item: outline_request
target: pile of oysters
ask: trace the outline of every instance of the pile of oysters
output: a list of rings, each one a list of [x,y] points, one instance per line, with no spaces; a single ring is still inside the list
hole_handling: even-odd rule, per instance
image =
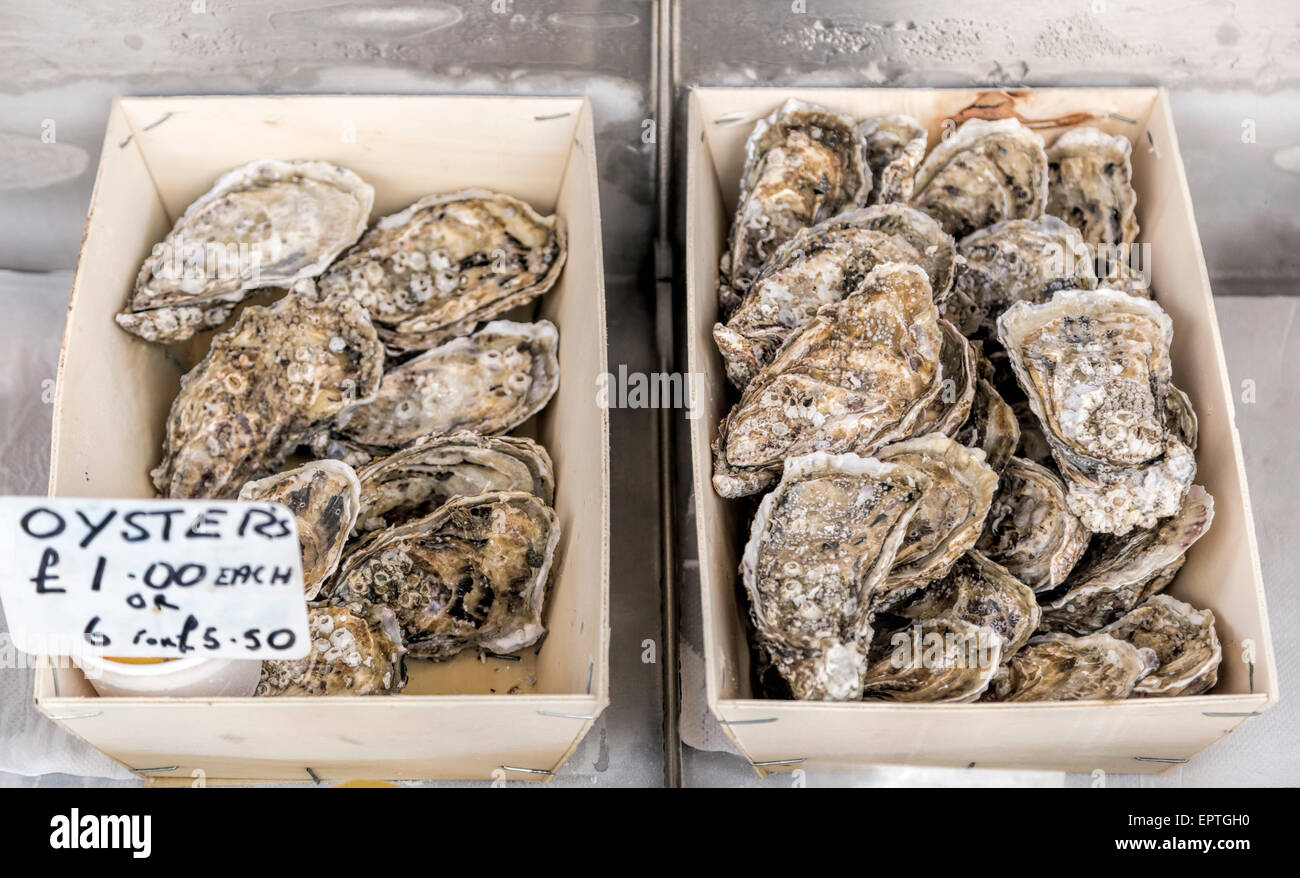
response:
[[[792,100],[758,123],[749,139],[735,216],[721,264],[715,341],[738,397],[714,441],[714,490],[725,498],[759,497],[740,569],[754,624],[759,686],[771,698],[918,702],[1041,701],[1194,695],[1214,687],[1222,654],[1212,614],[1162,593],[1213,520],[1213,498],[1194,482],[1197,421],[1189,398],[1171,383],[1171,322],[1131,259],[1138,230],[1129,141],[1088,126],[1067,130],[1048,149],[1040,135],[1015,118],[965,121],[927,153],[928,131],[914,119],[897,114],[860,121]]]
[[[481,190],[431,195],[368,226],[375,190],[351,171],[323,161],[267,160],[233,169],[188,208],[142,266],[118,325],[151,343],[182,344],[215,329],[202,360],[184,375],[167,419],[161,462],[150,474],[161,497],[232,498],[283,503],[298,521],[312,650],[304,660],[264,662],[257,695],[394,693],[406,683],[405,658],[443,660],[469,649],[504,655],[538,642],[545,632],[541,615],[559,538],[552,462],[545,448],[529,438],[506,435],[542,409],[559,387],[558,330],[550,321],[516,322],[503,315],[547,292],[556,282],[566,258],[565,225],[511,196]]]

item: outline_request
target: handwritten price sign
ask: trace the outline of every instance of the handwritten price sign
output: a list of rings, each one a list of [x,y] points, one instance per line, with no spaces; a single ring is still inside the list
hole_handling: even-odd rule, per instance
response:
[[[102,654],[125,657],[301,658],[309,652],[299,542],[294,518],[279,504],[206,500],[119,500],[22,497],[0,497],[0,594],[16,648],[29,653],[67,652],[56,645]]]

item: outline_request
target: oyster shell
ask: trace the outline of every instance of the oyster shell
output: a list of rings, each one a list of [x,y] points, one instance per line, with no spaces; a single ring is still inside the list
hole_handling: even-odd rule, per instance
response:
[[[933,149],[916,172],[912,205],[930,214],[954,237],[961,238],[978,229],[1009,219],[1035,219],[1041,216],[1047,201],[1047,160],[1041,137],[1014,118],[994,121],[970,119]]]
[[[390,353],[425,350],[471,332],[476,324],[491,319],[548,291],[559,277],[566,257],[566,227],[557,216],[543,216],[521,200],[480,188],[455,193],[426,196],[398,213],[380,219],[361,240],[320,278],[319,287],[323,295],[349,295],[366,307]]]
[[[373,203],[374,189],[352,171],[321,161],[267,161],[256,161],[223,174],[209,191],[192,203],[142,265],[126,307],[115,319],[120,327],[151,342],[177,342],[227,321],[236,305],[254,289],[290,286],[296,281],[317,276],[364,231]]]
[[[715,446],[714,489],[724,498],[756,493],[776,481],[785,458],[816,451],[870,453],[889,442],[906,437],[942,387],[939,357],[943,338],[926,273],[914,265],[888,263],[874,269],[859,290],[837,304],[823,308],[784,345],[776,357],[756,375],[720,427]]]
[[[1043,630],[1079,633],[1094,631],[1114,621],[1169,585],[1183,562],[1187,549],[1209,529],[1213,519],[1213,498],[1200,486],[1193,485],[1177,515],[1163,521],[1155,528],[1135,530],[1123,536],[1095,535],[1087,552],[1057,593],[1043,595]]]
[[[440,436],[466,430],[487,434],[503,433],[514,428],[542,409],[556,392],[559,383],[558,332],[551,322],[519,323],[503,320],[490,322],[470,336],[456,338],[386,372],[374,400],[353,409],[337,421],[335,429],[346,440],[373,449],[401,447],[424,436]]]
[[[873,640],[866,671],[862,697],[869,700],[888,700],[902,702],[967,703],[977,700],[986,690],[997,671],[1004,654],[1005,640],[995,630],[952,616],[918,621],[908,628],[877,635]]]
[[[545,631],[541,615],[560,530],[553,509],[536,496],[521,492],[497,492],[453,499],[429,515],[377,533],[347,557],[331,588],[330,603],[348,606],[375,602],[395,612],[411,657],[441,660],[473,647],[504,655],[535,643]]]
[[[404,659],[405,653],[394,613],[385,608],[358,605],[355,612],[340,606],[308,607],[308,629],[312,642],[310,655],[302,659],[286,661],[264,661],[254,695],[261,696],[306,695],[365,695],[388,694],[399,691],[406,682]]]
[[[906,536],[894,560],[894,565],[881,591],[918,587],[943,576],[958,558],[974,546],[981,532],[998,484],[998,475],[985,464],[983,452],[969,448],[939,433],[933,433],[886,446],[875,454],[884,463],[903,463],[924,474],[928,480],[917,509],[908,524]]]
[[[1104,632],[1079,637],[1057,634],[1038,636],[998,670],[983,701],[1058,701],[1123,699],[1129,697],[1137,684],[1154,670],[1158,663],[1154,650],[1137,647]]]
[[[380,530],[394,521],[426,515],[453,498],[494,492],[521,491],[534,494],[549,506],[554,504],[554,475],[551,460],[545,448],[530,439],[519,437],[486,437],[466,430],[448,436],[423,438],[385,457],[374,460],[358,470],[361,511],[356,523],[361,532]]]
[[[1135,214],[1136,194],[1132,186],[1131,143],[1123,136],[1112,136],[1094,127],[1078,127],[1065,132],[1047,152],[1048,166],[1048,198],[1046,212],[1062,219],[1082,232],[1084,240],[1094,246],[1101,244],[1131,244],[1137,239],[1138,225]]]
[[[822,306],[836,303],[857,289],[875,266],[890,262],[917,264],[927,272],[936,301],[943,298],[951,287],[956,253],[952,239],[929,216],[899,203],[851,210],[800,231],[779,247],[763,268],[726,324],[716,324],[712,332],[733,384],[743,388],[795,331],[808,323]]]
[[[360,506],[360,484],[356,473],[346,463],[322,459],[262,479],[246,483],[239,491],[238,500],[281,502],[294,514],[301,548],[305,598],[310,601],[316,597],[324,583],[336,570],[345,545],[356,522]]]
[[[379,387],[385,357],[365,311],[354,300],[311,301],[292,292],[269,307],[247,307],[233,326],[215,336],[206,357],[181,379],[181,387],[167,419],[162,462],[150,474],[162,496],[181,498],[232,498],[244,483],[276,471],[287,455],[321,424],[350,406],[374,399]]]
[[[940,356],[940,371],[939,392],[932,397],[911,429],[913,435],[935,432],[950,436],[955,435],[969,417],[976,391],[976,351],[963,335],[948,321],[941,318],[938,322],[943,338]]]
[[[1196,473],[1193,452],[1166,424],[1166,406],[1171,384],[1170,345],[1173,327],[1167,314],[1155,303],[1106,288],[1088,291],[1062,290],[1047,304],[1016,303],[999,318],[999,335],[1069,488],[1067,504],[1090,531],[1124,534],[1134,527],[1149,527],[1178,511]]]
[[[1055,217],[1044,216],[1033,220],[1008,220],[976,231],[959,242],[958,251],[964,259],[964,264],[955,281],[953,294],[943,309],[945,317],[953,321],[967,336],[997,342],[997,318],[1014,302],[1025,301],[1037,304],[1048,301],[1060,289],[1094,289],[1097,285],[1092,253],[1077,231]]]
[[[1189,604],[1165,594],[1158,594],[1100,631],[1139,647],[1150,648],[1155,652],[1159,664],[1155,671],[1139,682],[1133,691],[1133,696],[1188,696],[1201,694],[1213,688],[1217,681],[1222,652],[1215,626],[1215,616],[1210,610],[1197,610]]]
[[[861,697],[866,655],[871,638],[869,606],[874,594],[888,574],[928,479],[906,464],[889,464],[852,454],[831,455],[818,453],[790,458],[778,486],[764,497],[753,521],[741,564],[741,578],[750,599],[751,613],[759,639],[796,699],[849,700]]]
[[[1187,394],[1172,384],[1166,402],[1166,422],[1175,437],[1194,452],[1198,444],[1198,418]]]
[[[915,174],[925,155],[928,138],[927,130],[915,119],[906,115],[897,114],[868,118],[859,123],[859,131],[863,138],[866,160],[872,175],[872,186],[868,199],[869,204],[900,202],[905,204],[912,195]]]
[[[988,379],[980,377],[975,380],[973,397],[967,422],[957,431],[954,438],[961,443],[984,451],[986,463],[996,472],[1002,472],[1012,457],[1020,440],[1020,428],[1014,411],[1002,398]]]
[[[791,99],[756,125],[746,144],[746,160],[740,183],[739,197],[725,254],[720,265],[719,305],[724,319],[729,316],[774,250],[800,230],[864,202],[871,189],[870,169],[865,166],[862,137],[852,119],[810,104]]]
[[[1039,464],[1013,456],[1004,470],[978,548],[1036,592],[1050,591],[1063,583],[1087,548],[1090,534],[1067,506],[1065,485],[1054,473]]]

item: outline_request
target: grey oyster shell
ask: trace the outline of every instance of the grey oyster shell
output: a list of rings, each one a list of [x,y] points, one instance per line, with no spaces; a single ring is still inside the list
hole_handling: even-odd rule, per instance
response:
[[[996,472],[1002,472],[1010,461],[1020,441],[1020,428],[1014,411],[1001,397],[990,381],[979,376],[975,381],[973,398],[967,422],[953,436],[961,443],[984,451],[987,464]]]
[[[955,435],[969,417],[976,393],[976,350],[949,321],[939,319],[939,325],[943,338],[940,356],[940,391],[930,399],[911,430],[914,435],[936,432],[949,436]]]
[[[912,205],[930,214],[954,237],[961,238],[978,229],[1009,219],[1035,219],[1041,216],[1047,201],[1047,160],[1041,137],[1017,120],[1008,118],[995,121],[969,119],[933,149],[916,172]]]
[[[876,459],[886,463],[904,463],[925,475],[928,481],[917,508],[908,525],[906,536],[895,558],[892,570],[881,590],[882,594],[902,588],[916,588],[945,575],[958,558],[974,546],[982,531],[998,482],[998,475],[984,463],[984,452],[962,445],[938,432],[888,445],[876,452]]]
[[[721,426],[714,447],[715,462],[714,489],[724,498],[756,493],[776,481],[786,458],[816,451],[870,453],[890,442],[907,437],[943,385],[939,357],[943,339],[926,272],[913,265],[888,263],[873,270],[861,288],[836,305],[827,306],[788,340],[776,357],[755,376]]]
[[[360,485],[357,475],[349,465],[338,461],[322,459],[258,480],[248,482],[239,491],[239,500],[277,502],[286,506],[295,516],[301,550],[305,599],[310,601],[316,597],[325,581],[335,572],[360,510]]]
[[[1048,166],[1048,192],[1047,213],[1059,217],[1080,231],[1091,246],[1130,244],[1136,240],[1139,231],[1135,213],[1136,195],[1132,185],[1131,143],[1123,136],[1112,136],[1094,127],[1078,127],[1065,132],[1047,152]]]
[[[559,382],[558,331],[551,322],[521,323],[501,320],[488,323],[471,335],[454,339],[386,372],[376,396],[364,405],[353,408],[336,422],[335,430],[347,441],[372,449],[396,449],[427,435],[446,435],[467,429],[484,434],[504,433],[516,427],[542,409],[556,392]]]
[[[790,458],[778,487],[764,497],[755,516],[741,561],[741,579],[748,595],[757,637],[796,699],[851,701],[861,696],[867,651],[871,640],[870,605],[877,588],[884,582],[928,479],[907,465],[886,463],[852,454],[832,455],[819,453]]]
[[[915,174],[925,155],[928,138],[927,130],[912,116],[896,114],[869,118],[859,123],[859,130],[863,138],[867,164],[871,171],[873,184],[867,201],[871,204],[900,202],[905,203],[911,198]]]
[[[1008,659],[1027,643],[1037,630],[1041,619],[1041,612],[1033,591],[1004,567],[992,561],[980,552],[972,550],[959,558],[942,578],[921,589],[888,597],[875,608],[915,621],[954,618],[992,629],[1004,642],[1002,660]]]
[[[378,695],[396,693],[406,684],[405,653],[395,615],[387,608],[358,605],[355,612],[340,606],[308,607],[308,631],[312,641],[310,654],[305,658],[286,661],[263,661],[259,681],[253,693],[257,696],[291,696]]]
[[[181,386],[167,419],[162,462],[150,474],[161,495],[176,498],[233,498],[244,483],[275,472],[290,452],[314,431],[348,407],[370,401],[379,390],[384,360],[383,349],[364,309],[351,299],[315,302],[291,293],[268,307],[247,307],[233,326],[215,336],[206,357],[181,379]]]
[[[757,124],[746,143],[746,160],[740,183],[738,201],[720,271],[719,302],[723,319],[729,316],[774,251],[798,231],[864,202],[871,189],[870,169],[864,164],[862,139],[853,119],[792,99]]]
[[[1214,511],[1213,498],[1200,486],[1192,486],[1178,514],[1159,523],[1155,528],[1134,530],[1123,536],[1095,535],[1087,552],[1057,593],[1042,595],[1043,630],[1086,634],[1109,624],[1168,586],[1184,562],[1186,551],[1211,527]]]
[[[977,547],[1036,592],[1052,591],[1063,583],[1087,548],[1090,534],[1066,505],[1066,486],[1054,473],[1039,464],[1013,456],[1002,472],[998,491],[993,501],[985,529]]]
[[[955,280],[953,293],[942,309],[944,316],[971,338],[997,341],[997,318],[1014,303],[1024,301],[1038,304],[1048,301],[1060,289],[1094,289],[1097,285],[1092,252],[1077,231],[1055,217],[1046,216],[1033,220],[1008,220],[977,231],[958,242],[958,251],[965,261]]]
[[[902,702],[965,703],[976,701],[983,695],[1000,666],[1005,645],[1004,639],[991,628],[975,624],[954,616],[917,621],[907,628],[875,635],[872,642],[863,690],[864,699]]]
[[[1101,631],[1141,648],[1151,648],[1155,653],[1159,664],[1155,671],[1139,682],[1133,692],[1133,696],[1188,696],[1202,694],[1212,689],[1217,682],[1222,651],[1215,627],[1215,616],[1210,610],[1199,610],[1166,594],[1160,594],[1152,597]]]
[[[126,307],[116,318],[120,327],[150,342],[179,342],[228,320],[235,306],[255,288],[290,287],[298,280],[317,276],[364,232],[373,203],[374,189],[353,172],[323,161],[256,161],[223,174],[209,191],[192,203],[142,265]]]
[[[1173,434],[1185,445],[1194,452],[1198,446],[1198,417],[1187,394],[1172,384],[1166,402],[1166,421]]]
[[[485,436],[467,430],[446,436],[423,438],[385,457],[375,459],[358,470],[361,511],[357,521],[358,530],[364,533],[381,529],[401,520],[428,515],[452,498],[495,492],[520,491],[534,494],[549,506],[554,504],[555,479],[551,459],[543,446],[527,438],[506,436]]]
[[[715,324],[713,334],[733,385],[743,388],[794,332],[811,321],[821,307],[839,302],[856,290],[877,265],[892,262],[917,264],[927,272],[936,301],[941,300],[951,287],[956,257],[955,243],[928,215],[898,203],[850,210],[800,231],[779,247],[759,273],[740,304],[725,324]]]
[[[450,500],[434,513],[379,532],[348,555],[327,596],[331,603],[348,606],[371,603],[389,607],[396,615],[411,657],[445,660],[470,647],[504,655],[535,643],[545,632],[541,614],[560,533],[554,510],[534,495],[521,492],[498,492]]]
[[[1035,637],[999,670],[983,700],[1006,702],[1099,700],[1125,699],[1132,695],[1137,684],[1154,670],[1159,662],[1151,649],[1138,647],[1105,633],[1096,633],[1078,638],[1057,633]]]
[[[1135,527],[1148,527],[1178,511],[1196,473],[1193,452],[1167,424],[1166,407],[1171,385],[1170,346],[1173,326],[1168,315],[1152,301],[1133,297],[1119,291],[1100,289],[1088,291],[1062,290],[1046,305],[1018,302],[999,318],[999,336],[1069,488],[1067,504],[1090,531],[1123,534]]]
[[[557,281],[566,258],[565,224],[557,216],[543,216],[521,200],[478,188],[455,193],[426,196],[398,213],[380,219],[359,242],[319,279],[322,295],[350,295],[366,307],[390,353],[426,350],[472,331],[476,323],[492,319],[547,292]]]

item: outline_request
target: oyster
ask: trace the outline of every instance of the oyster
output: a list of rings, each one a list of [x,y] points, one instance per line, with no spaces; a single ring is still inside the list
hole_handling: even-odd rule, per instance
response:
[[[1043,630],[1082,633],[1094,631],[1114,621],[1169,585],[1182,565],[1187,551],[1209,528],[1213,519],[1213,498],[1200,486],[1193,485],[1177,515],[1163,521],[1155,528],[1135,530],[1123,536],[1095,535],[1089,548],[1076,568],[1058,591],[1043,595]]]
[[[975,382],[972,403],[967,421],[954,436],[961,443],[984,451],[986,462],[995,472],[1003,472],[1020,441],[1020,429],[1015,413],[986,378],[978,377]]]
[[[983,528],[998,482],[998,475],[985,464],[983,452],[969,448],[939,433],[932,433],[887,446],[876,453],[876,458],[886,463],[903,463],[924,474],[929,479],[917,509],[907,526],[907,533],[882,592],[903,588],[917,588],[944,575],[959,557],[974,546]]]
[[[959,242],[958,251],[964,259],[964,264],[955,281],[953,294],[943,308],[944,315],[970,337],[997,341],[997,318],[1014,302],[1025,301],[1038,304],[1049,300],[1060,289],[1094,289],[1097,285],[1092,253],[1077,231],[1055,217],[1045,216],[1035,220],[1009,220],[976,231]]]
[[[364,695],[387,694],[399,691],[406,682],[403,648],[396,618],[387,608],[359,605],[355,612],[340,606],[308,607],[308,631],[312,641],[310,654],[305,658],[286,661],[264,661],[254,695],[261,696],[304,695]]]
[[[1129,697],[1137,684],[1154,670],[1158,662],[1153,649],[1137,647],[1103,632],[1079,637],[1057,634],[1036,637],[1001,668],[995,676],[983,701],[1058,701],[1123,699]]]
[[[960,238],[1005,219],[1035,219],[1041,216],[1047,201],[1047,160],[1041,137],[1014,118],[994,121],[970,119],[933,149],[916,172],[912,205],[930,214],[954,237]]]
[[[566,257],[566,229],[559,217],[543,217],[528,204],[512,197],[477,188],[456,193],[426,196],[400,212],[380,219],[358,244],[329,269],[318,282],[323,295],[350,295],[366,307],[390,353],[426,350],[455,337],[469,334],[477,323],[492,319],[547,292],[557,281]]]
[[[520,492],[498,492],[452,499],[430,515],[377,533],[347,557],[331,588],[330,602],[347,606],[372,602],[394,610],[412,658],[446,659],[469,647],[507,654],[535,643],[545,631],[541,617],[548,581],[560,532],[554,510],[534,495]]]
[[[1149,527],[1178,511],[1196,473],[1193,451],[1168,427],[1166,409],[1171,383],[1170,345],[1173,327],[1167,314],[1153,302],[1108,289],[1062,290],[1046,305],[1018,302],[999,318],[999,335],[1069,488],[1067,504],[1090,531],[1123,534],[1135,527]]]
[[[720,427],[715,446],[714,488],[724,498],[756,493],[776,481],[785,458],[815,451],[871,453],[888,442],[906,437],[942,388],[939,358],[943,337],[925,271],[913,265],[890,263],[874,268],[860,289],[836,305],[826,307],[790,338],[775,358],[756,375]]]
[[[733,384],[743,388],[760,368],[768,363],[790,335],[810,321],[822,306],[836,303],[858,288],[875,266],[890,262],[917,264],[927,272],[935,299],[940,300],[951,288],[956,252],[952,239],[929,216],[899,203],[851,210],[799,232],[781,246],[763,268],[726,324],[716,324],[712,332]]]
[[[852,700],[861,696],[866,655],[871,638],[869,605],[887,575],[929,479],[908,465],[886,463],[852,454],[831,455],[818,453],[790,458],[778,486],[764,497],[753,521],[741,564],[741,578],[749,597],[756,631],[778,674],[786,681],[795,699]]]
[[[912,195],[915,174],[925,155],[928,138],[927,130],[915,119],[907,115],[897,114],[869,118],[859,123],[859,131],[863,138],[866,160],[872,175],[872,186],[868,200],[870,204],[899,202],[906,203]]]
[[[360,506],[360,484],[356,473],[346,464],[332,460],[315,461],[260,480],[247,482],[239,491],[238,500],[281,502],[294,514],[301,548],[305,598],[310,601],[316,597],[324,583],[336,570],[345,545],[356,522]]]
[[[977,547],[1036,592],[1050,591],[1063,583],[1088,546],[1090,534],[1066,505],[1066,488],[1062,481],[1048,469],[1031,461],[1013,457],[1001,474],[999,489],[993,501],[985,529]]]
[[[161,495],[178,498],[233,498],[243,483],[275,472],[288,454],[322,423],[349,407],[373,399],[379,387],[385,357],[365,310],[352,300],[311,301],[292,292],[269,307],[247,307],[233,326],[215,336],[206,357],[181,379],[181,387],[167,418],[162,462],[150,474]]]
[[[1078,127],[1065,132],[1047,152],[1048,166],[1048,198],[1046,212],[1061,218],[1080,231],[1090,245],[1129,245],[1137,239],[1138,225],[1135,214],[1136,194],[1132,186],[1131,143],[1123,136],[1112,136],[1094,127]]]
[[[977,700],[986,690],[998,669],[1004,654],[1005,640],[991,628],[975,624],[954,616],[916,621],[909,628],[878,635],[873,639],[866,670],[863,697],[869,700],[887,700],[905,702],[967,703]]]
[[[953,436],[969,418],[976,391],[976,353],[974,348],[958,330],[946,320],[937,321],[943,337],[940,358],[940,390],[930,400],[910,431],[915,435],[934,432]]]
[[[1172,384],[1166,402],[1166,422],[1175,437],[1194,452],[1198,444],[1198,418],[1187,394]]]
[[[1151,648],[1155,653],[1159,664],[1156,670],[1138,683],[1133,696],[1188,696],[1201,694],[1213,688],[1217,681],[1222,652],[1215,626],[1215,616],[1210,610],[1197,610],[1190,605],[1165,594],[1158,594],[1104,628],[1102,632],[1140,647]]]
[[[120,327],[151,342],[177,342],[227,321],[236,305],[254,289],[291,286],[296,281],[317,276],[364,231],[373,203],[374,189],[352,171],[321,161],[269,161],[256,161],[223,174],[209,191],[192,203],[142,265],[126,307],[116,318]]]
[[[551,460],[544,447],[529,439],[520,437],[486,437],[467,430],[447,436],[423,438],[387,456],[372,461],[359,470],[361,512],[357,521],[358,529],[363,532],[381,529],[399,520],[427,515],[453,498],[494,492],[517,491],[532,493],[549,505],[554,504],[554,476]]]
[[[720,264],[719,305],[725,320],[776,249],[801,229],[835,215],[848,208],[863,205],[871,189],[870,171],[864,164],[863,140],[852,119],[793,99],[757,123],[746,144],[746,160],[740,183],[739,195],[726,252]]]
[[[993,630],[1003,642],[1002,659],[1007,660],[1029,641],[1039,626],[1041,613],[1033,591],[1006,569],[973,549],[959,558],[942,578],[929,584],[925,588],[887,597],[873,609],[915,621],[939,619],[956,619]]]
[[[355,408],[337,421],[335,429],[345,439],[368,448],[398,448],[425,436],[440,436],[466,430],[487,434],[502,433],[515,428],[544,407],[557,390],[559,381],[558,332],[551,322],[521,323],[501,320],[488,323],[472,335],[452,340],[386,372],[374,400]]]

